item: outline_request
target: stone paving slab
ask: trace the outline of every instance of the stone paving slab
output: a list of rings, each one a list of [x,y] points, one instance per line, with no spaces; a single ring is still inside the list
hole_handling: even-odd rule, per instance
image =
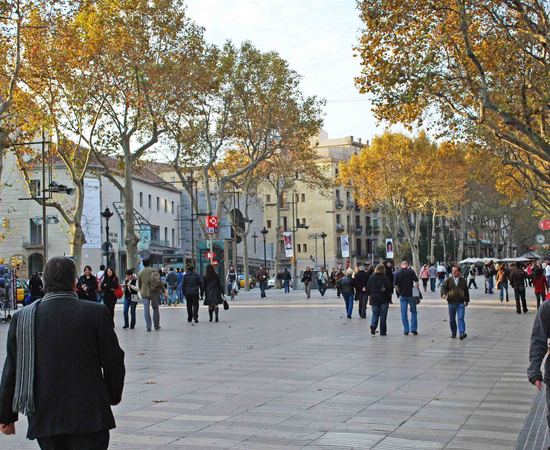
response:
[[[534,315],[534,294],[528,289],[529,314],[516,315],[514,302],[500,303],[497,297],[474,290],[466,314],[468,338],[463,341],[450,339],[446,303],[429,291],[419,307],[419,336],[403,336],[398,301],[389,308],[388,337],[370,336],[369,321],[358,318],[356,310],[351,320],[344,316],[344,302],[329,290],[324,300],[314,295],[308,301],[302,292],[269,291],[267,299],[260,301],[258,289],[248,293],[241,292],[228,311],[220,311],[220,323],[209,323],[207,311],[201,306],[199,324],[187,324],[185,307],[161,307],[162,330],[148,333],[144,330],[142,310],[138,308],[138,324],[136,330],[123,330],[120,305],[116,311],[117,334],[126,354],[127,377],[123,402],[114,409],[118,427],[111,434],[111,449],[268,450],[286,449],[327,450],[371,449],[376,450],[424,449],[431,450],[509,450],[515,447],[537,391],[527,381],[528,344]],[[16,437],[0,436],[1,450],[37,449],[37,443],[25,440],[26,419],[18,421]],[[0,359],[5,357],[6,325],[0,325]],[[539,419],[538,427],[546,432]]]

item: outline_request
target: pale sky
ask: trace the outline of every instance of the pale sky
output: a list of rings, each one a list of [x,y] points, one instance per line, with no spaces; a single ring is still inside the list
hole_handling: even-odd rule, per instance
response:
[[[383,132],[383,126],[377,127],[366,96],[360,95],[354,84],[354,77],[360,74],[359,59],[353,57],[353,47],[356,43],[362,23],[359,18],[355,0],[187,0],[188,16],[206,29],[205,36],[208,42],[221,45],[227,40],[231,40],[237,45],[248,39],[261,51],[276,51],[289,62],[291,68],[303,76],[302,89],[307,96],[315,95],[327,100],[324,130],[328,132],[330,138],[350,136],[363,138],[363,142]]]

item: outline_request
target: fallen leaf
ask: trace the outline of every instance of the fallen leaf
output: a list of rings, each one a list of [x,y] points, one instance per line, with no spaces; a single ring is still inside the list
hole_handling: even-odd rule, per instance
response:
[[[145,384],[157,384],[157,383],[156,381],[148,380],[150,381],[146,381]]]
[[[196,362],[195,364],[199,365],[203,363],[200,362]]]
[[[165,400],[154,400],[151,402],[158,403],[163,403],[167,401]]]
[[[137,351],[136,354],[139,355],[144,355],[144,353]]]

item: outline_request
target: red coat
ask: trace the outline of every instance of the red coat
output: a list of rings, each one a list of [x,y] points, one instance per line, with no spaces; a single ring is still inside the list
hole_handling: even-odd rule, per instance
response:
[[[535,293],[541,294],[545,294],[549,290],[549,286],[546,278],[544,275],[540,275],[542,276],[534,277],[533,281],[534,289]]]

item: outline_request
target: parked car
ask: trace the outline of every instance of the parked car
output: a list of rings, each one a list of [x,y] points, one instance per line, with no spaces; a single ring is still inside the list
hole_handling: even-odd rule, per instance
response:
[[[272,277],[268,279],[268,289],[276,287],[275,286],[275,277]]]
[[[19,277],[16,281],[17,293],[17,302],[23,304],[24,304],[25,299],[30,293],[30,288],[29,288],[27,283],[24,279],[20,278]]]
[[[239,284],[240,288],[244,288],[245,287],[244,276],[245,275],[239,275]],[[255,282],[251,276],[249,276],[249,282],[250,288],[254,288],[255,286]]]

